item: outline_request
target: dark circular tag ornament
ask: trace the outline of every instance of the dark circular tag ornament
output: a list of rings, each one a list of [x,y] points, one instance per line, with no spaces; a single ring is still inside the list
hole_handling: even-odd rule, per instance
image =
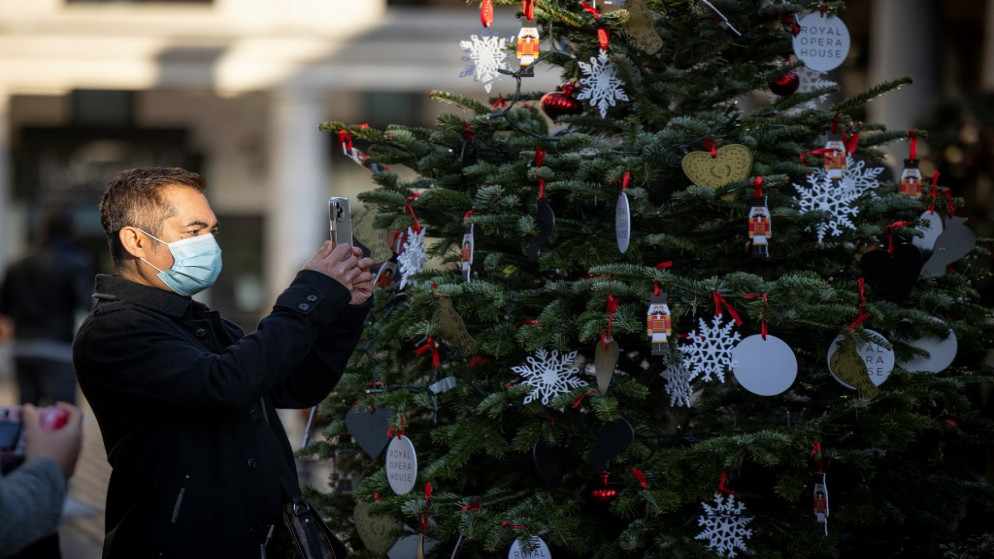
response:
[[[922,272],[922,255],[920,250],[917,246],[907,243],[896,244],[892,252],[885,250],[875,250],[865,253],[862,257],[860,262],[863,274],[867,282],[877,294],[892,302],[901,302],[907,298]]]

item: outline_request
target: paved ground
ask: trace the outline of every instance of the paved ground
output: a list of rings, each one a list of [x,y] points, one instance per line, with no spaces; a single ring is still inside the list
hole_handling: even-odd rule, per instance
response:
[[[84,398],[80,394],[78,403],[84,414],[84,426],[83,449],[74,474],[69,483],[70,491],[59,528],[60,541],[63,559],[100,559],[104,532],[104,507],[107,484],[111,470],[106,457],[97,423]],[[17,403],[17,394],[6,347],[0,346],[0,405],[12,405]],[[303,416],[298,413],[283,411],[281,416],[293,446],[297,448],[302,442]],[[309,464],[310,467],[300,467],[301,477],[321,490],[327,490],[328,468]]]

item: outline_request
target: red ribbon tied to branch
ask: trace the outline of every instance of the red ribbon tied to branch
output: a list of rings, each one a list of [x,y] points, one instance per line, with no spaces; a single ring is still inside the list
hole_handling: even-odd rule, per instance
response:
[[[636,468],[632,468],[631,472],[633,476],[645,490],[649,490],[649,486],[645,477],[642,471]]]
[[[768,335],[768,323],[765,316],[766,310],[765,305],[761,311],[760,319],[761,329],[761,335],[763,340],[766,340]],[[743,296],[746,299],[754,299],[761,298],[764,302],[768,302],[768,298],[766,292],[761,294],[751,294]]]
[[[415,233],[420,233],[421,228],[414,210],[412,204],[413,201],[420,197],[420,193],[415,192],[415,193],[408,197],[407,196],[405,210],[412,216],[413,224],[412,228]]]
[[[656,265],[655,268],[660,270],[667,269],[672,266],[672,261],[666,261]],[[661,291],[658,280],[653,282],[654,288],[654,295],[658,297],[661,293]]]
[[[419,525],[420,533],[425,534],[427,533],[429,525],[429,513],[427,508],[432,492],[432,486],[431,482],[426,482],[424,493],[426,509],[424,513],[419,516]]]
[[[536,146],[535,150],[534,167],[541,167],[547,153],[538,146]],[[538,199],[542,199],[544,197],[544,193],[545,179],[540,177],[539,180],[539,192]]]
[[[740,497],[738,493],[727,488],[726,484],[728,479],[727,474],[724,470],[721,474],[719,484],[716,492],[729,494],[737,498]]]
[[[709,151],[712,158],[717,158],[717,142],[712,142],[711,138],[705,138],[703,141],[705,149]]]
[[[871,316],[869,313],[864,312],[863,305],[865,301],[865,279],[861,276],[857,282],[859,292],[858,307],[858,318],[849,326],[849,330],[853,330]]]
[[[735,308],[730,305],[718,291],[714,291],[715,316],[722,316],[722,305],[729,313],[735,322],[736,326],[741,326],[743,322],[740,317]]]
[[[434,339],[433,335],[428,335],[426,343],[413,351],[416,355],[420,355],[429,350],[432,352],[432,368],[437,369],[440,363],[440,359],[437,347],[437,344]]]
[[[763,178],[762,176],[758,176],[753,179],[749,182],[754,186],[754,199],[760,199],[763,195],[763,191],[762,186]]]
[[[893,239],[894,235],[891,231],[891,229],[899,227],[906,227],[914,225],[914,222],[908,221],[899,221],[891,224],[886,227],[888,243],[888,252],[893,254],[894,250],[894,243]]]

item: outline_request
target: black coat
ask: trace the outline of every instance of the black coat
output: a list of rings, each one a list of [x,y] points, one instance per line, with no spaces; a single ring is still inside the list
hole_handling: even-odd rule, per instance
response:
[[[283,495],[278,476],[288,468],[295,473],[291,448],[274,408],[306,408],[321,402],[337,383],[360,336],[368,305],[350,306],[350,293],[337,282],[315,271],[301,271],[288,289],[279,296],[272,311],[250,335],[193,299],[112,276],[96,276],[96,304],[82,325],[74,341],[74,362],[80,386],[98,421],[112,470],[106,505],[105,558],[177,557],[181,559],[258,557],[266,526],[278,523]]]

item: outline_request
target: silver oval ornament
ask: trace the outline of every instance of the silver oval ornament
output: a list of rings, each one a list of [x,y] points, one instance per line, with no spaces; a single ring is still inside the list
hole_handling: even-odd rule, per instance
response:
[[[622,190],[619,194],[617,201],[615,212],[615,225],[617,245],[621,253],[625,253],[629,246],[631,230],[630,210],[629,201],[626,193]]]
[[[386,458],[386,473],[390,487],[397,495],[409,493],[414,487],[417,477],[418,469],[416,452],[410,439],[403,434],[392,439],[387,449]]]

